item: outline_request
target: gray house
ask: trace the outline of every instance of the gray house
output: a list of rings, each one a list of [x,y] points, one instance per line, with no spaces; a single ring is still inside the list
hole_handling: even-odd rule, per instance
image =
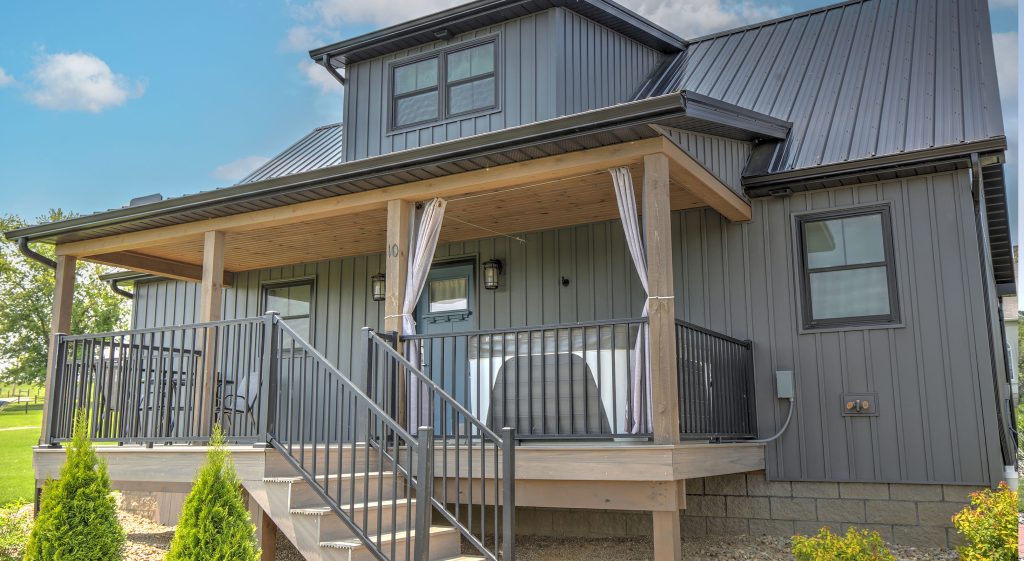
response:
[[[34,452],[37,478],[56,473],[74,409],[88,407],[94,439],[124,444],[100,449],[122,489],[172,493],[186,490],[214,421],[225,428],[250,499],[262,512],[264,549],[271,552],[275,525],[310,559],[513,559],[516,535],[653,536],[655,560],[679,559],[681,538],[718,533],[789,535],[852,525],[876,529],[893,542],[947,546],[957,539],[949,521],[971,492],[1010,477],[1016,451],[1000,298],[1015,293],[1003,170],[1005,141],[986,0],[854,0],[689,41],[608,0],[482,0],[313,50],[309,55],[345,86],[342,122],[315,129],[237,185],[8,232],[31,255],[31,243],[55,243],[58,257],[45,443]],[[76,260],[124,267],[111,281],[133,298],[132,330],[123,333],[67,334]]]

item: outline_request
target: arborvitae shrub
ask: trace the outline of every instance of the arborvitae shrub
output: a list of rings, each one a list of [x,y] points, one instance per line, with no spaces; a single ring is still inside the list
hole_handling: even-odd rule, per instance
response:
[[[1012,491],[1004,481],[997,490],[986,490],[971,494],[971,503],[953,517],[953,523],[964,539],[962,545],[957,548],[962,561],[1013,561],[1017,560],[1018,534],[1018,520],[1017,515],[1018,499],[1017,492]]]
[[[895,561],[895,557],[891,553],[878,533],[870,530],[857,531],[854,527],[849,527],[845,536],[832,534],[828,528],[822,528],[816,537],[795,536],[792,541],[792,549],[797,561]]]
[[[29,538],[25,561],[120,561],[125,541],[125,534],[118,520],[115,500],[111,493],[110,482],[105,463],[99,460],[88,437],[88,418],[86,410],[79,410],[75,417],[72,443],[66,450],[66,459],[57,480],[48,480],[43,487],[40,509]]]
[[[184,503],[182,513],[165,561],[258,561],[260,553],[255,534],[255,527],[241,495],[241,485],[228,451],[224,446],[222,430],[215,425],[206,464],[200,470]]]

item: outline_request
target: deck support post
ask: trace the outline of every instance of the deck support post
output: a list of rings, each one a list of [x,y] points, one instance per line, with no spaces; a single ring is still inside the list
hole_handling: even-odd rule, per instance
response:
[[[57,360],[57,335],[70,333],[77,261],[76,257],[65,255],[58,255],[56,259],[55,282],[52,306],[46,376],[43,419],[43,425],[40,437],[40,444],[49,444],[51,437],[51,407],[54,399],[55,377],[55,368]]]
[[[225,233],[218,231],[209,231],[204,234],[204,245],[200,311],[200,323],[214,322],[222,319]],[[212,430],[214,407],[214,398],[217,384],[216,359],[217,333],[216,329],[206,328],[203,346],[203,362],[201,386],[196,394],[194,404],[196,410],[194,414],[198,424],[195,436],[200,437],[210,435]]]
[[[387,210],[386,283],[384,330],[402,336],[402,317],[408,273],[408,258],[413,218],[416,204],[404,200],[396,199],[388,202]],[[396,372],[394,379],[398,386],[395,391],[397,420],[401,426],[406,426],[407,393],[405,385],[405,377]],[[373,384],[372,380],[366,380],[367,384]]]
[[[660,444],[677,444],[680,440],[680,427],[675,330],[675,309],[672,256],[671,213],[668,158],[661,153],[644,156],[643,201],[643,221],[648,270],[649,353],[651,380],[652,429],[654,441]],[[680,504],[671,510],[653,511],[654,561],[681,561]]]

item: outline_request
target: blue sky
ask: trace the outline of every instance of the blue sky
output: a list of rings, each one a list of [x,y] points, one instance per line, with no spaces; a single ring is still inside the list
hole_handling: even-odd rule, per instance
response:
[[[318,125],[340,121],[343,89],[306,59],[305,50],[452,5],[452,0],[348,0],[268,1],[83,2],[51,1],[6,4],[0,31],[0,211],[34,218],[53,206],[84,213],[120,206],[135,196],[159,192],[169,197],[228,185]],[[683,36],[690,37],[826,4],[813,0],[619,0]],[[1015,0],[991,0],[1007,131],[1016,139],[1017,17]],[[1016,157],[1011,155],[1010,180],[1016,185]],[[1018,208],[1014,189],[1010,206]]]

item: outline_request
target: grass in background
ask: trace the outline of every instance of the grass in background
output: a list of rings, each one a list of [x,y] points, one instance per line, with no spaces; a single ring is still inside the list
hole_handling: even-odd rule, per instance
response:
[[[43,406],[41,401],[37,403],[12,403],[0,411],[0,458],[0,505],[19,499],[29,501],[34,500],[34,481],[32,467],[32,449],[39,441]],[[11,394],[12,385],[0,386],[0,400]],[[28,396],[35,396],[34,387],[20,387],[21,395],[25,395],[24,390],[29,390]],[[27,429],[17,427],[33,427]]]

